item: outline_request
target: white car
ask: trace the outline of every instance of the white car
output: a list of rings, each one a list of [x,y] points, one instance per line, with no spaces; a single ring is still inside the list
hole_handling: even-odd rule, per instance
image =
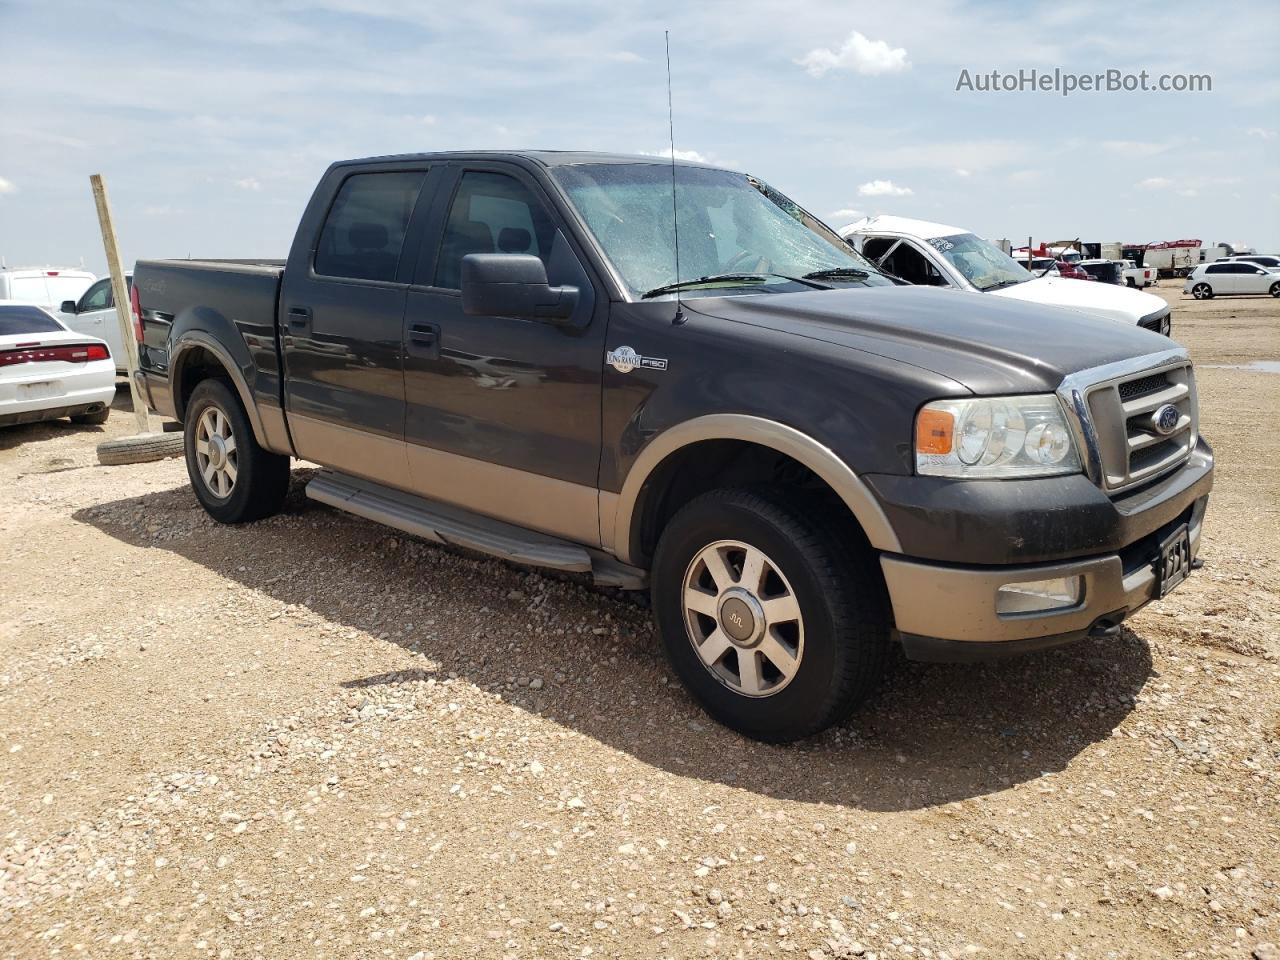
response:
[[[998,247],[961,228],[901,217],[882,216],[864,219],[840,229],[839,234],[874,263],[909,283],[948,287],[1068,308],[1138,326],[1169,336],[1171,329],[1171,308],[1161,297],[1113,284],[1091,283],[1028,272]]]
[[[77,300],[69,299],[60,304],[59,319],[71,330],[104,340],[108,345],[117,365],[117,373],[127,374],[126,347],[123,341],[114,301],[111,279],[107,277],[95,281]],[[126,283],[131,289],[132,273],[126,273]]]
[[[1221,295],[1250,295],[1269,294],[1280,299],[1280,270],[1270,269],[1254,262],[1242,261],[1222,261],[1198,266],[1187,279],[1183,289],[1183,293],[1191,293],[1196,299],[1205,300]]]
[[[67,417],[76,423],[101,424],[107,421],[115,392],[115,366],[106,343],[69,330],[48,311],[35,305],[10,301],[0,301],[0,427]]]
[[[34,304],[50,309],[56,309],[59,304],[68,299],[77,299],[97,279],[95,274],[78,268],[30,267],[0,269],[0,301],[9,300]]]

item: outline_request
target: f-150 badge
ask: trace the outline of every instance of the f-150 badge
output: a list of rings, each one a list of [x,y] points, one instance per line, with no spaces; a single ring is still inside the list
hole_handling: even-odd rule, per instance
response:
[[[641,356],[632,348],[628,346],[622,346],[606,352],[606,362],[620,373],[629,373],[638,367],[656,370],[666,370],[668,362],[665,358],[647,357]]]

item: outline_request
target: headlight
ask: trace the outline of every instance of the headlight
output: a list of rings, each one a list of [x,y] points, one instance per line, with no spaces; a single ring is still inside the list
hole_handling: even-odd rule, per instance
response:
[[[962,478],[1003,478],[1057,475],[1080,472],[1082,466],[1057,396],[1050,394],[1042,395],[944,400],[928,403],[918,412],[916,424],[916,467],[918,474]]]

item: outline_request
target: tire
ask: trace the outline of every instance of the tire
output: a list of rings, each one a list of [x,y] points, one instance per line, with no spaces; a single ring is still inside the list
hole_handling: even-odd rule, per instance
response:
[[[1269,290],[1271,296],[1275,298],[1280,298],[1280,282],[1272,284]]]
[[[883,673],[889,648],[888,605],[881,574],[870,548],[854,553],[845,547],[829,517],[797,506],[804,494],[788,495],[776,487],[761,490],[721,489],[700,496],[676,513],[661,534],[652,569],[651,599],[656,622],[673,669],[700,705],[715,719],[753,739],[779,743],[807,737],[844,718],[871,694]],[[742,580],[747,558],[756,554],[765,573],[758,590]],[[713,577],[716,556],[725,562]],[[798,616],[789,617],[788,600]],[[708,612],[692,612],[691,603]]]
[[[236,524],[258,520],[278,512],[289,486],[290,457],[268,452],[257,443],[245,411],[229,383],[218,377],[199,382],[186,408],[182,438],[189,477],[197,499],[211,517],[221,523]]]
[[[104,405],[101,409],[95,412],[72,415],[70,419],[72,423],[84,425],[101,425],[107,423],[110,413],[110,405]]]
[[[173,434],[155,433],[148,433],[105,441],[97,446],[97,455],[99,463],[103,465],[122,465],[154,461],[181,456],[183,452],[183,445],[180,437]]]
[[[1193,287],[1192,293],[1194,298],[1201,300],[1213,299],[1214,294],[1211,287],[1207,284],[1203,283],[1199,283]]]
[[[1134,278],[1130,277],[1126,279],[1126,285],[1131,288],[1136,288],[1137,285]]]

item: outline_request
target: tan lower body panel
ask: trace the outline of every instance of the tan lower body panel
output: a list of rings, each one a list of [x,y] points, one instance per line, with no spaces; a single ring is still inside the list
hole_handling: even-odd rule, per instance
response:
[[[404,488],[421,496],[451,504],[497,519],[590,546],[600,546],[600,514],[596,488],[581,485],[414,444],[407,444],[411,486]]]
[[[402,441],[290,412],[288,419],[298,457],[344,472],[406,490],[413,491],[405,445]]]

